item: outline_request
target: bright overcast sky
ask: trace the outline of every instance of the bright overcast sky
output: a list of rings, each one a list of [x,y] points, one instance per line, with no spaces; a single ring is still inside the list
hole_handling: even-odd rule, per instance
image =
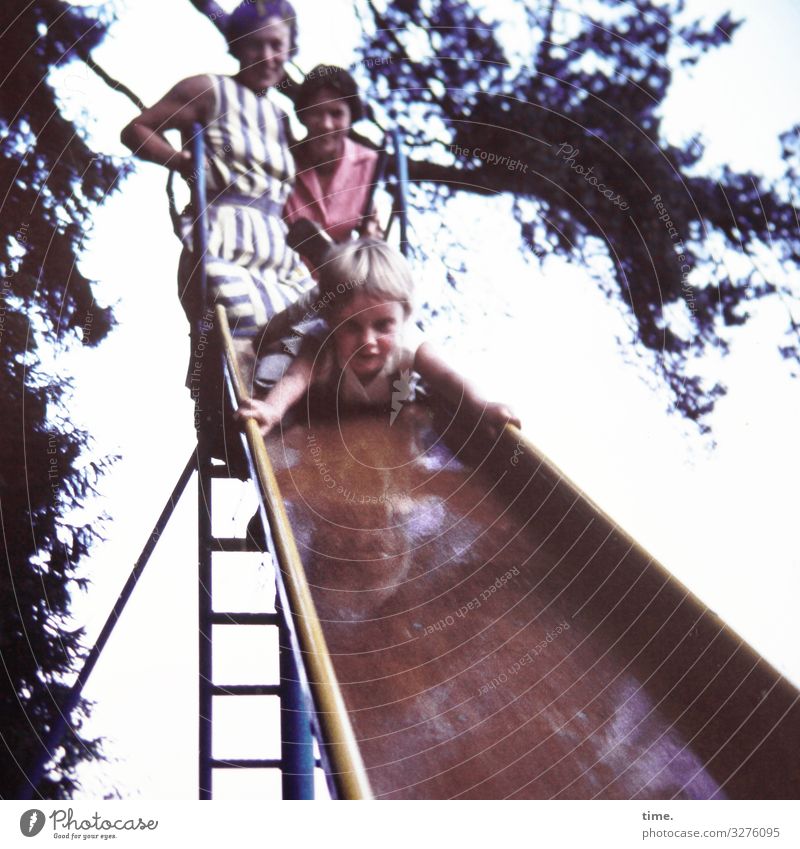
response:
[[[457,307],[464,323],[436,325],[431,331],[463,369],[499,399],[510,401],[522,417],[524,431],[589,495],[778,668],[800,682],[800,643],[792,631],[800,582],[796,535],[800,388],[775,350],[787,316],[773,306],[760,307],[719,369],[730,390],[713,417],[715,450],[682,420],[666,414],[667,394],[649,387],[639,366],[626,364],[614,337],[626,335],[624,322],[579,267],[548,259],[540,271],[518,258],[518,237],[509,226],[508,201],[465,197],[453,202],[448,221],[459,222],[459,239],[471,248],[468,276],[457,293],[439,286],[435,264],[417,271],[433,299]],[[104,483],[109,542],[96,551],[87,569],[94,583],[75,613],[95,636],[192,448],[192,409],[183,382],[187,349],[186,326],[174,290],[179,246],[170,229],[163,188],[166,173],[152,165],[140,165],[98,216],[83,271],[99,280],[98,301],[116,301],[119,327],[100,349],[80,350],[67,361],[77,377],[73,411],[95,437],[98,451],[120,452],[124,457]],[[108,751],[122,761],[103,768],[105,785],[113,782],[124,794],[158,798],[194,798],[196,688],[195,563],[191,493],[161,544],[90,684],[88,695],[98,702],[90,728],[115,740]],[[777,134],[800,121],[799,76],[800,11],[791,0],[728,3],[694,0],[688,6],[708,15],[728,9],[754,16],[737,33],[733,46],[717,51],[689,74],[678,73],[665,113],[665,131],[676,140],[700,131],[708,144],[708,161],[775,175],[781,172]],[[127,0],[107,42],[94,55],[100,63],[150,103],[181,77],[200,72],[235,70],[218,33],[183,0],[161,0],[155,19],[151,1]],[[307,68],[319,61],[351,63],[358,33],[350,2],[298,2],[301,42],[300,65]],[[76,66],[59,75],[60,86],[71,107],[87,109],[94,142],[101,150],[125,155],[117,134],[133,113],[130,103]],[[251,511],[251,500],[235,494],[230,508],[240,526]],[[432,248],[432,234],[423,217],[416,221],[416,238]],[[496,209],[494,229],[487,230],[487,203]]]

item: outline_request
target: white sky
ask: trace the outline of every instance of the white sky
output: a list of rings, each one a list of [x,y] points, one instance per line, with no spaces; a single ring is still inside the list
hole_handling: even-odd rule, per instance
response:
[[[446,322],[432,329],[462,369],[520,412],[525,432],[586,492],[780,670],[800,682],[800,650],[792,626],[800,583],[796,517],[800,456],[796,444],[800,389],[775,350],[786,316],[766,304],[736,337],[733,352],[719,367],[729,390],[713,417],[716,450],[680,419],[666,415],[667,395],[645,384],[641,370],[625,363],[614,336],[626,334],[623,320],[579,267],[548,259],[541,272],[518,258],[518,237],[508,224],[507,201],[461,197],[447,213],[459,225],[461,241],[470,246],[470,274],[458,295],[438,285],[434,266],[420,272],[433,299],[459,307],[466,328],[481,327],[481,333],[454,333]],[[192,407],[183,384],[186,356],[185,322],[174,292],[179,247],[168,222],[162,169],[143,163],[98,215],[83,271],[99,280],[98,301],[116,302],[119,327],[99,349],[80,349],[61,363],[78,377],[72,411],[95,437],[98,451],[121,452],[123,459],[101,485],[113,520],[86,570],[94,582],[75,610],[92,638],[98,631],[192,448]],[[113,783],[125,797],[195,798],[196,570],[193,530],[193,490],[163,539],[89,684],[87,695],[97,701],[90,729],[111,739],[106,749],[120,761],[86,773],[88,795],[99,795]],[[781,170],[777,134],[798,122],[800,11],[791,0],[728,3],[694,0],[689,10],[752,14],[729,48],[717,51],[689,74],[677,73],[664,125],[671,139],[687,138],[699,130],[708,144],[707,159],[774,176]],[[128,0],[96,60],[150,103],[181,77],[200,72],[233,70],[219,34],[183,0],[162,0],[156,19],[146,0]],[[358,34],[351,3],[298,0],[303,68],[324,60],[349,65]],[[124,155],[117,133],[135,112],[127,100],[112,93],[90,73],[76,66],[61,76],[65,98],[89,111],[94,143],[103,151]],[[249,492],[232,494],[230,516],[239,529],[253,510]],[[424,243],[432,238],[420,219],[416,236]],[[247,791],[239,787],[229,792],[242,799]]]

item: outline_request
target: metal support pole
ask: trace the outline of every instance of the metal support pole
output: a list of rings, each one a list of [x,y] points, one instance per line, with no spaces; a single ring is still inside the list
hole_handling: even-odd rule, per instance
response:
[[[196,317],[194,330],[201,336],[204,332],[205,316],[208,305],[206,266],[207,240],[206,215],[207,204],[204,141],[202,124],[194,123],[192,129],[191,146],[195,180],[192,186],[191,196],[194,218],[192,232],[192,239],[194,267],[193,272],[193,284],[196,288],[198,313]]]
[[[299,645],[293,637],[290,624],[287,620],[287,609],[285,592],[280,575],[276,576],[276,611],[278,615],[279,648],[281,754],[282,794],[283,799],[314,800],[314,755],[312,729],[312,711],[306,682],[298,666],[300,655]],[[268,551],[277,568],[279,557],[270,534],[266,534],[262,542],[264,550]],[[224,374],[229,402],[235,403],[236,394],[230,372],[226,370]],[[258,475],[251,455],[245,450],[252,480],[258,480]],[[269,527],[263,503],[260,508],[262,528]],[[243,432],[240,436],[242,447],[247,446]]]
[[[43,744],[43,750],[17,796],[20,800],[33,798],[47,765],[53,759],[54,754],[69,726],[71,714],[80,701],[83,690],[96,664],[136,586],[196,466],[196,458],[193,452],[160,515],[100,633],[73,685],[65,702],[59,709],[58,714]]]
[[[199,710],[198,747],[199,754],[198,797],[202,800],[210,800],[212,792],[212,711],[213,705],[212,630],[212,559],[211,494],[211,456],[216,420],[213,411],[215,372],[221,367],[213,346],[213,327],[208,306],[206,271],[207,234],[206,227],[206,184],[203,129],[199,123],[192,127],[191,145],[195,179],[192,186],[193,228],[193,287],[195,292],[197,312],[192,330],[192,356],[199,379],[199,384],[195,399],[195,423],[197,435],[198,503],[198,688]]]
[[[286,620],[286,611],[281,609],[279,619],[279,655],[281,698],[281,722],[282,798],[290,800],[314,800],[314,757],[311,727],[311,715],[307,698],[302,686],[291,644],[291,638]]]
[[[213,680],[212,657],[212,598],[211,507],[210,501],[211,491],[210,462],[201,425],[198,435],[197,461],[198,465],[198,628],[199,715],[198,744],[199,756],[198,797],[202,800],[210,800],[212,791],[212,711],[213,703],[212,690]]]
[[[400,224],[400,251],[405,257],[409,254],[407,209],[408,173],[408,165],[402,143],[402,134],[400,128],[394,127],[391,132],[396,162],[397,178],[397,185],[396,208]]]

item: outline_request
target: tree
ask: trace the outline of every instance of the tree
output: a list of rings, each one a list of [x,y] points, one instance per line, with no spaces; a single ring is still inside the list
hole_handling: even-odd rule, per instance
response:
[[[3,97],[0,113],[0,271],[2,278],[0,321],[0,541],[0,798],[14,798],[41,750],[41,740],[54,721],[82,652],[79,630],[70,629],[67,620],[71,587],[83,584],[76,567],[88,551],[97,531],[70,518],[70,512],[83,503],[109,459],[87,460],[87,435],[70,425],[63,401],[69,385],[49,365],[68,344],[98,345],[113,326],[112,312],[94,302],[91,283],[78,269],[83,239],[94,210],[116,185],[122,169],[109,158],[93,154],[76,126],[61,115],[55,93],[46,79],[51,69],[72,61],[89,59],[89,51],[102,40],[110,20],[107,14],[50,0],[7,0],[0,11],[0,81]],[[99,756],[99,742],[79,733],[88,706],[83,701],[70,719],[79,732],[64,739],[56,768],[47,775],[38,791],[45,798],[69,798],[75,786],[74,768],[81,759]]]
[[[798,268],[798,222],[786,186],[768,184],[757,175],[723,168],[721,173],[701,173],[703,147],[699,138],[679,147],[662,138],[662,111],[676,65],[694,65],[704,53],[728,43],[740,24],[727,13],[709,28],[685,18],[683,0],[603,0],[588,7],[577,0],[546,0],[508,5],[539,40],[527,53],[504,43],[498,22],[490,20],[492,5],[451,0],[403,0],[382,4],[366,0],[362,17],[365,33],[362,54],[373,78],[372,94],[392,120],[399,120],[412,147],[411,179],[438,190],[415,194],[419,208],[440,208],[455,192],[511,193],[523,248],[539,257],[546,251],[576,260],[601,253],[609,270],[601,271],[587,263],[606,295],[618,301],[631,321],[640,350],[649,351],[672,393],[675,408],[706,431],[715,400],[726,390],[719,382],[701,380],[692,365],[713,347],[726,353],[735,328],[748,321],[748,305],[768,296],[783,298],[789,311],[788,342],[780,347],[784,357],[798,361],[798,328],[790,312],[797,293],[784,273],[777,278],[753,266],[741,273],[729,270],[724,260],[728,250],[751,256],[766,248],[781,258],[788,273]],[[784,137],[787,164],[796,163],[797,137]]]

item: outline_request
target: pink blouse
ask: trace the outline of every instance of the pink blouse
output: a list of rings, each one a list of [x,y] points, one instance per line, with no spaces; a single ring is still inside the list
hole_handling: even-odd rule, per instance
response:
[[[350,237],[351,231],[359,225],[374,176],[378,153],[345,137],[343,155],[339,161],[324,196],[315,168],[302,168],[299,161],[295,184],[284,208],[284,219],[290,224],[300,218],[305,218],[319,224],[334,241],[343,241]]]

